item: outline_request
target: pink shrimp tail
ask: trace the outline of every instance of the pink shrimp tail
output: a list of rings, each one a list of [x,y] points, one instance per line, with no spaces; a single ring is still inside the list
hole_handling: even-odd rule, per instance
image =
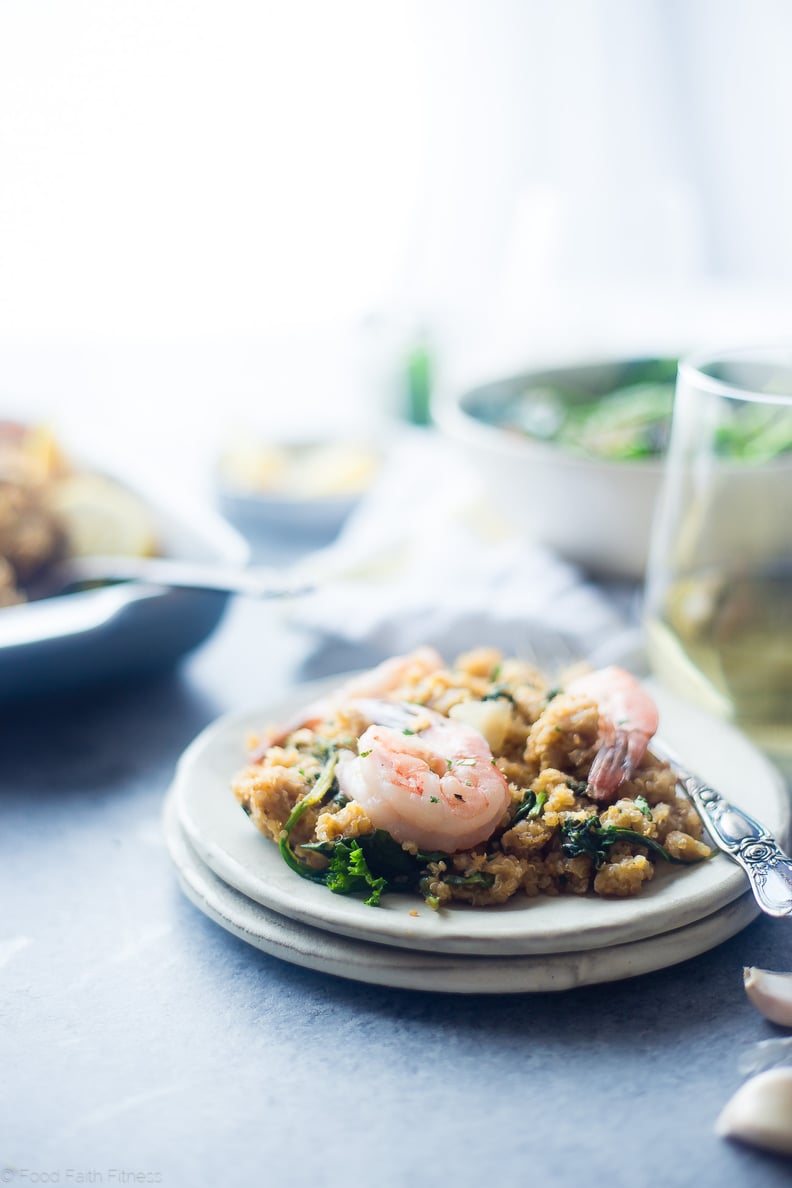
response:
[[[621,785],[631,778],[641,761],[647,749],[650,737],[635,730],[623,730],[603,722],[601,726],[601,744],[592,764],[588,778],[588,794],[591,799],[605,803],[613,801]]]
[[[649,694],[631,674],[615,666],[610,666],[581,676],[571,682],[566,691],[591,697],[597,703],[599,712],[599,748],[590,769],[588,780],[588,795],[596,801],[611,802],[622,784],[631,778],[641,761],[658,724],[657,706]]]

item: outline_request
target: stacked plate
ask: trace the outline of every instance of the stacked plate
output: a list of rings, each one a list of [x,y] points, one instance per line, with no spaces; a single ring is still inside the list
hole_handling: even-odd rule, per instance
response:
[[[229,781],[245,763],[246,738],[270,722],[280,720],[321,693],[322,687],[305,687],[276,705],[222,718],[199,736],[182,756],[166,805],[165,826],[168,845],[185,893],[202,911],[226,929],[265,952],[300,965],[360,981],[405,988],[464,993],[503,993],[556,990],[630,977],[679,962],[710,949],[748,924],[758,912],[741,869],[723,854],[687,868],[657,866],[655,879],[633,900],[605,900],[594,897],[515,898],[501,907],[430,910],[418,896],[386,895],[378,909],[300,878],[284,864],[276,846],[257,832],[232,795]],[[785,843],[789,832],[789,805],[784,781],[775,768],[737,731],[654,687],[664,739],[696,770],[733,802],[751,812]]]

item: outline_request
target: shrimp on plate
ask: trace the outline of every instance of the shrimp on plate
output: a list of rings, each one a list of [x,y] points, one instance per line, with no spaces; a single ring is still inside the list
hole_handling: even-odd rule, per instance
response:
[[[345,706],[359,698],[380,698],[397,689],[409,680],[430,675],[445,666],[443,659],[434,648],[423,646],[410,653],[388,659],[371,669],[351,677],[332,693],[309,704],[291,716],[284,722],[267,730],[250,756],[252,762],[260,761],[270,747],[282,744],[291,733],[300,728],[316,729],[319,724]]]
[[[639,765],[658,726],[658,710],[654,701],[633,676],[621,668],[610,666],[583,675],[573,680],[564,690],[569,693],[586,695],[596,702],[599,710],[599,747],[588,776],[588,795],[594,800],[604,802],[612,801],[621,785],[632,776]]]
[[[369,717],[381,716],[388,724],[373,724],[360,736],[357,757],[349,754],[338,764],[337,777],[342,793],[360,804],[375,827],[385,830],[399,843],[413,843],[423,850],[439,850],[450,853],[466,850],[489,839],[511,802],[507,780],[496,766],[489,745],[477,729],[418,706],[385,703],[378,715],[376,702],[364,703]]]

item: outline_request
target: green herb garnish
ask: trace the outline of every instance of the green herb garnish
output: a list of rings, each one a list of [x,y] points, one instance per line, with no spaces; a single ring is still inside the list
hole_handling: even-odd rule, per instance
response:
[[[510,822],[509,829],[522,820],[539,816],[547,799],[547,793],[542,792],[538,794],[529,789],[525,794],[522,800]]]
[[[450,873],[434,876],[433,882],[457,888],[478,888],[489,889],[495,884],[495,876],[487,871],[476,871],[466,875]],[[440,906],[440,899],[430,894],[428,889],[429,879],[424,877],[420,884],[420,889],[427,904],[436,909]]]
[[[685,864],[682,859],[671,856],[666,849],[655,840],[630,829],[611,826],[603,826],[596,814],[583,821],[568,819],[561,824],[561,849],[565,856],[570,857],[585,855],[591,857],[597,870],[608,860],[609,852],[613,845],[622,840],[646,847],[654,851],[667,862],[674,864]]]
[[[514,696],[504,688],[499,687],[484,695],[481,699],[483,702],[501,699],[506,700],[511,703],[512,706],[516,707],[516,702]]]
[[[495,876],[485,871],[478,871],[468,875],[462,875],[448,874],[440,880],[450,886],[459,887],[481,887],[489,889],[494,885],[495,880]]]
[[[354,839],[340,841],[335,844],[329,866],[325,872],[325,883],[329,890],[339,895],[371,890],[364,902],[367,906],[379,906],[382,893],[387,889],[387,881],[383,876],[375,877],[369,869],[362,846]]]
[[[280,853],[288,866],[302,877],[319,882],[325,882],[325,872],[317,870],[299,858],[290,843],[290,833],[308,809],[316,806],[329,799],[331,795],[339,791],[335,775],[338,758],[338,752],[332,749],[313,787],[295,806],[287,820],[280,835],[279,844]]]
[[[319,871],[306,867],[311,873],[304,876],[326,885],[337,894],[349,894],[371,889],[371,894],[365,901],[368,905],[377,906],[383,893],[391,889],[409,889],[417,886],[425,875],[428,864],[445,860],[448,856],[442,852],[418,851],[414,854],[406,850],[384,830],[376,830],[353,839],[341,839],[335,842],[317,842],[304,844],[301,849],[327,857],[329,864],[325,870]]]

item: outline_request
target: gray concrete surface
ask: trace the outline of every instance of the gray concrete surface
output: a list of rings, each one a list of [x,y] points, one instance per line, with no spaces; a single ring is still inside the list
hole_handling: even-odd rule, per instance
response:
[[[752,1043],[776,1033],[747,1003],[740,983],[743,964],[792,969],[792,922],[759,921],[711,953],[641,979],[554,995],[467,998],[374,988],[294,968],[248,947],[204,918],[180,893],[161,838],[161,803],[181,748],[218,713],[271,697],[296,674],[303,644],[285,632],[277,610],[238,605],[211,641],[177,673],[133,687],[19,707],[0,720],[0,878],[3,910],[0,919],[0,1183],[318,1186],[505,1186],[778,1185],[790,1183],[791,1163],[716,1139],[712,1123],[740,1082],[739,1056]]]

